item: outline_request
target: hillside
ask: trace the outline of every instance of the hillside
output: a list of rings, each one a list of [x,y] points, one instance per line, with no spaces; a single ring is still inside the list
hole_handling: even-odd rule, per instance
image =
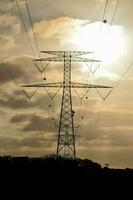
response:
[[[38,158],[20,157],[16,157],[6,156],[0,157],[0,173],[4,173],[6,174],[13,175],[14,173],[19,175],[20,177],[23,173],[25,174],[37,176],[48,177],[69,177],[69,176],[74,177],[82,177],[86,178],[89,177],[96,178],[101,177],[102,179],[105,178],[133,178],[133,169],[111,169],[106,167],[102,168],[101,165],[88,159],[75,159],[77,160],[71,159],[67,159],[62,157],[58,158],[56,156],[52,155],[51,156],[47,156]]]

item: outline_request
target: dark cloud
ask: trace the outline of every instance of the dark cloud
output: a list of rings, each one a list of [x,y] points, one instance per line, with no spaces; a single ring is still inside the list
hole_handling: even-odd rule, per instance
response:
[[[26,72],[24,71],[21,65],[16,64],[4,63],[6,64],[6,68],[5,65],[2,63],[0,63],[0,82],[1,84],[6,83],[12,81],[14,81],[19,78],[26,78],[27,76]],[[5,69],[8,68],[8,71]],[[9,74],[8,72],[9,70]]]
[[[13,4],[12,4],[14,0],[1,0],[0,3],[0,13],[3,14],[4,13],[5,14],[7,12],[11,11],[13,6]]]
[[[18,123],[27,121],[29,119],[30,115],[20,114],[18,114],[16,115],[12,117],[11,116],[10,122],[13,123]]]
[[[44,112],[50,110],[49,105],[53,105],[50,103],[52,103],[49,98],[45,93],[43,94],[36,93],[35,96],[34,95],[30,101],[20,87],[21,90],[14,90],[14,93],[10,94],[9,93],[5,93],[3,90],[1,91],[3,95],[0,96],[0,105],[4,108],[17,109],[38,108],[40,110],[44,109]],[[26,91],[29,96],[33,94],[33,92],[31,92],[26,90]],[[56,109],[58,109],[57,107]]]
[[[20,86],[26,84],[26,83],[28,84],[37,83],[41,83],[42,79],[41,78],[41,73],[40,75],[33,63],[33,58],[32,56],[28,56],[22,55],[20,56],[13,56],[5,58],[2,58],[0,64],[0,82],[1,84],[6,83],[10,81],[15,82],[15,80],[18,84],[14,83],[17,85],[15,86]]]
[[[6,95],[5,97],[7,98],[1,98],[0,100],[0,104],[2,107],[14,109],[20,109],[24,108],[22,109],[28,108],[33,106],[33,104],[28,103],[28,102],[25,97],[25,100],[23,96],[23,98],[17,97],[12,96],[14,95]]]
[[[0,137],[0,147],[1,149],[5,148],[6,145],[6,148],[14,148],[16,145],[14,147],[14,144],[17,144],[17,147],[19,146],[18,143],[19,140],[15,138],[13,138],[9,136],[7,137]]]
[[[54,139],[53,138],[49,138],[49,139],[42,136],[35,137],[33,136],[34,137],[24,138],[23,141],[22,139],[20,143],[22,146],[26,146],[34,148],[44,148],[51,147],[53,145],[54,141]]]
[[[54,126],[54,122],[52,125],[52,120],[51,122],[50,118],[43,118],[35,115],[33,116],[32,116],[28,125],[27,125],[22,129],[25,131],[40,131],[38,130],[45,131],[46,133],[50,132],[53,132],[53,134],[56,130]]]
[[[44,138],[43,136],[39,135],[37,136],[27,137],[20,139],[21,138],[7,137],[0,137],[0,148],[1,150],[5,148],[6,145],[6,151],[9,151],[13,149],[14,151],[14,149],[18,150],[18,152],[20,151],[22,147],[24,148],[26,147],[34,149],[35,148],[42,148],[46,149],[44,148],[50,147],[52,146],[54,142],[53,138]]]

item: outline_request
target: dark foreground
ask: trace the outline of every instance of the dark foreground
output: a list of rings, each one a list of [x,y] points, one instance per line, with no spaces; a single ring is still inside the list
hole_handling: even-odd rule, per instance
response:
[[[62,158],[57,158],[56,156],[52,156],[41,158],[15,157],[6,156],[4,157],[0,157],[0,191],[4,191],[4,196],[8,195],[13,196],[19,194],[18,199],[23,196],[23,200],[27,199],[26,193],[29,192],[29,198],[30,200],[32,195],[36,200],[44,199],[50,199],[51,194],[55,198],[59,198],[59,196],[64,200],[66,196],[69,200],[72,193],[76,199],[75,194],[78,198],[81,194],[83,200],[92,198],[86,198],[86,195],[100,196],[103,198],[103,196],[108,197],[104,194],[114,195],[116,200],[116,193],[119,195],[125,193],[127,200],[127,194],[131,193],[132,195],[133,175],[133,169],[116,169],[102,168],[101,165],[90,160],[86,159],[81,159],[73,160]],[[128,193],[125,191],[126,186],[128,189]],[[50,197],[46,198],[46,193]],[[44,197],[42,198],[38,196]]]
[[[51,155],[53,156],[49,156],[40,158],[19,157],[12,157],[8,156],[0,157],[0,171],[1,175],[4,173],[10,175],[17,174],[18,176],[22,176],[26,174],[31,175],[45,177],[56,177],[60,178],[65,177],[83,177],[87,179],[88,178],[100,178],[104,179],[108,178],[128,178],[133,179],[133,169],[111,169],[106,167],[102,168],[101,165],[90,160],[86,159],[75,159],[77,160],[62,158],[63,157],[57,158],[58,157]]]

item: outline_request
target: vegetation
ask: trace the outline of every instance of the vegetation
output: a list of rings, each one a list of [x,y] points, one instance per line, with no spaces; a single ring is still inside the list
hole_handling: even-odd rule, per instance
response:
[[[49,177],[53,176],[60,177],[75,177],[96,178],[100,177],[105,178],[111,178],[118,177],[118,178],[122,177],[129,178],[133,178],[133,169],[111,169],[107,167],[108,166],[102,168],[100,164],[94,162],[88,159],[79,159],[79,158],[75,160],[73,159],[69,159],[61,157],[57,157],[56,155],[51,155],[42,157],[38,158],[20,157],[18,157],[4,156],[0,157],[0,173],[6,172],[6,174],[19,174],[19,176],[24,173],[30,175],[38,175],[44,177]]]

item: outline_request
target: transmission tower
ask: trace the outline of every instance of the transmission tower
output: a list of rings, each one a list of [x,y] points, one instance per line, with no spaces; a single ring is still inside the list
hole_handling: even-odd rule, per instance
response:
[[[100,62],[99,60],[95,60],[86,58],[81,56],[86,55],[91,53],[93,52],[79,51],[42,51],[42,53],[46,53],[52,55],[51,57],[39,59],[35,59],[34,61],[40,61],[59,62],[63,62],[64,64],[64,73],[63,82],[58,82],[39,84],[27,85],[21,86],[24,87],[34,87],[59,88],[63,88],[63,92],[62,99],[60,117],[59,127],[57,145],[57,156],[62,155],[65,157],[72,158],[76,158],[75,140],[74,127],[73,116],[74,118],[74,112],[72,108],[72,100],[71,89],[74,88],[111,88],[111,87],[99,85],[86,84],[84,83],[72,82],[71,77],[71,67],[72,62],[87,62],[85,63],[92,62]]]

